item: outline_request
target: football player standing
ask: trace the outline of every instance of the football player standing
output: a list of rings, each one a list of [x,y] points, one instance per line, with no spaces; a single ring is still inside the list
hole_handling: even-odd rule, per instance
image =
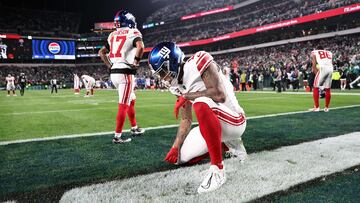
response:
[[[241,161],[245,159],[247,155],[241,137],[246,127],[246,120],[244,111],[240,106],[234,94],[233,87],[229,80],[223,75],[221,69],[210,54],[204,51],[200,51],[196,53],[185,62],[184,59],[184,54],[176,44],[171,42],[164,42],[155,46],[149,54],[149,64],[156,75],[159,75],[163,83],[169,88],[170,92],[178,97],[174,110],[177,119],[179,111],[182,108],[180,125],[173,145],[165,159],[168,162],[176,164],[187,163],[196,163],[208,155],[210,155],[211,165],[207,175],[197,190],[200,193],[209,192],[217,189],[226,182],[225,169],[222,160],[222,143],[232,155],[238,157]],[[192,109],[195,111],[199,126],[191,129],[192,121]]]
[[[74,78],[74,94],[79,94],[80,92],[80,80],[79,76],[75,73],[73,74]]]
[[[13,96],[17,96],[15,92],[15,80],[14,76],[11,75],[11,74],[8,74],[7,78],[6,76],[6,82],[7,84],[6,89],[8,93],[7,96],[10,96],[10,91],[12,91],[13,95]]]
[[[116,123],[115,134],[113,140],[114,143],[122,143],[130,141],[132,140],[130,138],[126,139],[121,138],[124,122],[125,124],[126,115],[128,115],[131,125],[131,135],[140,135],[144,133],[144,129],[139,128],[136,123],[134,105],[135,107],[134,80],[134,75],[136,74],[136,70],[139,64],[144,51],[144,46],[141,33],[136,27],[135,17],[127,11],[123,10],[116,13],[114,20],[116,30],[109,35],[106,46],[99,50],[99,54],[102,60],[110,70],[111,74],[111,80],[118,91],[119,98],[118,105],[118,110],[116,118]]]
[[[313,73],[316,75],[314,80],[313,91],[314,108],[308,110],[318,112],[320,111],[319,102],[319,87],[323,87],[325,91],[325,105],[324,112],[328,112],[329,110],[330,101],[331,97],[331,90],[330,92],[332,81],[333,65],[332,60],[332,56],[333,56],[331,52],[326,50],[321,46],[318,46],[317,49],[311,52],[312,68]]]

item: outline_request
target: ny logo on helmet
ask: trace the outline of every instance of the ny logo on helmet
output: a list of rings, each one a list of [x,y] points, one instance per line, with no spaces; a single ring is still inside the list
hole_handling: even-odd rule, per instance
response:
[[[160,55],[165,59],[168,59],[169,57],[170,51],[171,53],[170,49],[164,46],[160,51]]]

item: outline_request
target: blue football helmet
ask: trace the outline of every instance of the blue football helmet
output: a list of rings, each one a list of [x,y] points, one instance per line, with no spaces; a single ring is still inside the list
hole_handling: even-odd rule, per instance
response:
[[[148,59],[149,65],[152,69],[155,72],[153,73],[159,75],[163,78],[162,79],[166,77],[166,76],[170,76],[174,79],[177,78],[179,72],[179,68],[184,59],[184,54],[181,50],[175,43],[171,42],[161,42],[154,47],[149,54],[149,58]]]
[[[124,28],[122,27],[136,28],[136,20],[134,16],[134,15],[129,12],[125,10],[121,10],[117,12],[114,18],[114,22],[115,28]]]

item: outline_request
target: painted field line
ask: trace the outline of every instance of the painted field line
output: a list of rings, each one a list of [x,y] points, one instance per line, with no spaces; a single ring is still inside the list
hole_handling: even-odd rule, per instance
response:
[[[17,115],[36,114],[56,113],[67,112],[74,112],[85,111],[100,110],[113,109],[117,109],[117,104],[116,106],[114,105],[113,107],[109,107],[91,108],[74,109],[56,110],[42,111],[24,112],[17,112],[0,114],[2,116]],[[171,106],[175,105],[173,103],[171,103],[166,104],[161,104],[155,105],[157,104],[151,105],[137,105],[136,108],[143,108],[156,107]],[[88,104],[90,104],[89,102]]]
[[[20,112],[16,112],[0,114],[0,116],[14,116],[32,114],[43,114],[52,113],[71,112],[87,111],[98,110],[117,109],[117,105],[115,105],[111,106],[113,107],[106,107],[90,108],[72,109],[54,110],[40,111]],[[146,108],[155,107],[172,106],[175,104],[173,103],[164,103],[162,104],[142,105],[136,105],[136,108]],[[282,97],[263,97],[259,98],[255,98],[243,99],[240,101],[249,101],[262,100],[285,99]],[[98,104],[100,103],[95,100],[75,100],[77,101],[84,102],[80,104],[89,105],[100,105]],[[117,102],[115,101],[114,100],[114,104]],[[175,102],[175,98],[174,96],[174,100]]]
[[[87,133],[80,134],[64,135],[49,137],[40,138],[36,138],[20,140],[8,141],[4,141],[0,142],[0,146],[3,145],[15,144],[22,143],[32,142],[45,141],[55,140],[64,139],[76,138],[85,137],[99,136],[108,135],[114,134],[114,131],[109,131],[107,132]],[[152,130],[161,129],[178,127],[179,125],[177,124],[175,125],[169,125],[153,127],[143,128],[146,130]],[[123,130],[124,133],[130,132],[130,129],[125,129],[127,130]]]
[[[86,133],[81,134],[63,135],[49,137],[39,138],[25,139],[21,140],[3,141],[0,142],[0,146],[5,145],[23,143],[41,141],[45,141],[62,139],[66,139],[84,137],[98,136],[105,135],[113,134],[115,132],[113,131],[110,131],[106,132]],[[247,117],[247,120],[257,119],[261,118],[265,118],[281,116],[298,114],[307,113],[314,113],[316,112],[302,111],[298,111],[294,112],[288,112],[282,113],[272,114],[257,116]],[[176,124],[171,124],[173,125],[167,125],[151,127],[143,128],[146,130],[151,130],[162,129],[178,127],[180,125]],[[348,106],[344,106],[331,108],[330,110],[334,110],[351,108],[360,107],[360,105],[352,105]],[[129,129],[125,130],[122,131],[124,132],[129,132]],[[195,122],[194,121],[193,125],[199,124]]]
[[[121,180],[114,181],[77,188],[67,191],[59,202],[245,202],[253,200],[275,192],[286,190],[293,186],[307,182],[312,180],[318,178],[342,171],[360,164],[360,132],[354,132],[349,134],[303,143],[297,145],[284,147],[271,151],[265,151],[248,155],[249,159],[242,164],[236,159],[232,159],[224,160],[227,178],[227,182],[217,191],[206,194],[198,195],[196,191],[206,173],[209,166],[208,164],[198,165],[191,167],[179,168],[175,170],[154,173]]]
[[[247,91],[241,92],[241,91],[239,92],[235,92],[238,94],[271,94],[275,94],[279,95],[283,94],[294,95],[312,95],[312,92],[283,92],[279,93],[272,91]],[[360,96],[360,93],[341,92],[331,92],[332,95],[352,96]]]

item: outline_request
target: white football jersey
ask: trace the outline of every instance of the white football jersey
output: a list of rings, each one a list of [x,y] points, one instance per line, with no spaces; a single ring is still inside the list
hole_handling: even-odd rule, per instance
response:
[[[134,42],[134,40],[138,38],[142,38],[142,35],[138,29],[126,28],[121,28],[111,33],[108,38],[108,43],[110,47],[109,58],[110,60],[113,64],[112,69],[115,68],[119,69],[124,68],[130,68],[128,64],[133,64],[136,52],[136,48]]]
[[[184,92],[182,93],[202,91],[206,89],[206,87],[203,81],[201,76],[208,67],[210,63],[214,61],[212,56],[208,53],[204,51],[199,51],[187,60],[184,66],[183,84]],[[221,83],[224,87],[226,98],[224,105],[234,112],[240,113],[244,113],[243,109],[240,106],[238,101],[235,96],[232,85],[230,82],[220,70],[218,70],[218,74],[221,81]]]
[[[6,77],[6,80],[7,84],[12,85],[14,85],[15,79],[12,75],[11,77]]]
[[[315,50],[311,52],[311,55],[315,55],[318,66],[319,64],[320,70],[320,71],[325,70],[333,70],[333,65],[332,61],[333,55],[330,51],[322,50]]]
[[[95,79],[93,77],[86,75],[82,75],[81,77],[84,81],[84,82],[88,83],[89,82],[95,83]]]

